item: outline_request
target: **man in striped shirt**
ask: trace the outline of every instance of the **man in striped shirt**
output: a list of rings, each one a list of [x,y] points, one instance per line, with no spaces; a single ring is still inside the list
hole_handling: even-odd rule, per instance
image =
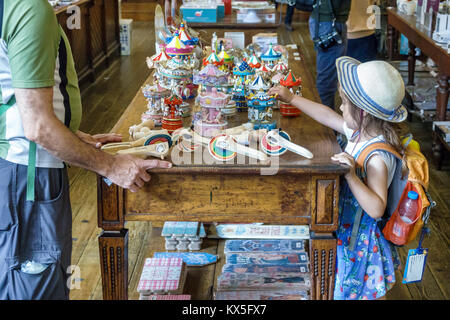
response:
[[[171,163],[155,160],[143,160],[129,156],[112,156],[98,149],[104,143],[121,140],[120,136],[112,134],[91,136],[78,130],[81,119],[81,101],[77,78],[71,51],[67,38],[58,23],[55,15],[47,0],[0,0],[0,97],[2,102],[0,112],[0,299],[68,299],[69,291],[66,284],[71,255],[71,214],[68,180],[64,162],[96,172],[122,187],[136,191],[151,179],[146,170],[156,167],[170,167]]]

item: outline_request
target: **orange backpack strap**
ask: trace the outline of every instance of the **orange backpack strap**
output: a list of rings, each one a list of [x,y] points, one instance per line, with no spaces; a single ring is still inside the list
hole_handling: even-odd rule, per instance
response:
[[[375,142],[371,144],[370,144],[363,149],[356,160],[356,164],[364,170],[364,164],[368,156],[370,156],[374,151],[378,151],[380,150],[388,152],[395,156],[397,159],[402,160],[402,156],[390,145],[386,143],[382,142]]]

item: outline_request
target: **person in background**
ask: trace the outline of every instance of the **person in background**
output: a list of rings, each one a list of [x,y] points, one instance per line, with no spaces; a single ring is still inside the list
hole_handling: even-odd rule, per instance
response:
[[[289,3],[286,4],[286,13],[284,21],[285,26],[286,30],[291,31],[293,31],[292,22],[293,15],[295,10],[295,1],[293,5],[289,5]],[[277,11],[280,4],[275,0],[275,7]],[[284,7],[283,5],[282,10]]]
[[[52,8],[47,0],[0,0],[0,184],[0,300],[69,299],[69,289],[67,284],[72,248],[72,216],[69,193],[69,182],[65,163],[93,171],[121,187],[136,191],[151,179],[147,169],[158,167],[170,168],[170,163],[157,160],[144,160],[129,156],[112,156],[98,149],[106,142],[121,141],[121,136],[115,134],[89,135],[78,130],[81,120],[81,99],[77,76],[69,42]]]
[[[335,63],[336,59],[346,54],[347,44],[347,32],[346,23],[349,13],[352,0],[317,0],[318,5],[314,9],[309,18],[309,24],[310,34],[313,41],[327,36],[336,30],[340,38],[340,43],[336,41],[326,49],[322,47],[315,41],[316,59],[316,71],[317,69],[316,84],[317,88],[322,104],[326,105],[334,110],[335,104],[335,95],[337,91],[338,80]],[[334,29],[333,26],[333,15],[335,18]]]
[[[286,30],[291,31],[293,31],[292,22],[293,15],[295,10],[295,4],[291,5],[287,5],[286,13],[284,22]]]
[[[348,40],[347,51],[347,55],[362,62],[366,62],[376,60],[377,56],[377,39],[375,35],[375,30],[376,26],[374,21],[371,20],[372,10],[367,13],[369,7],[375,4],[376,0],[359,0],[357,1],[352,1],[351,7],[347,23],[347,36]]]

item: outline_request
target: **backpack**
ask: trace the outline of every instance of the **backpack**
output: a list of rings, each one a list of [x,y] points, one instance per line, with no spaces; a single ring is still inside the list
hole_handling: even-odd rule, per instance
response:
[[[421,152],[419,144],[409,135],[404,139],[405,153],[403,158],[391,145],[384,142],[375,142],[368,145],[361,151],[356,160],[357,167],[364,171],[366,163],[372,153],[376,151],[385,151],[395,156],[397,160],[395,172],[390,186],[388,190],[388,198],[385,212],[382,218],[378,220],[378,225],[385,238],[393,244],[399,246],[405,245],[414,240],[423,227],[428,221],[431,209],[435,204],[427,192],[429,177],[428,164],[427,160]],[[414,191],[418,193],[418,208],[415,220],[410,224],[406,224],[400,217],[398,212],[399,206],[406,197],[409,191]],[[359,223],[362,213],[362,209],[360,209],[361,213],[357,214],[355,218],[354,228],[355,234],[353,232],[351,237],[354,245],[359,227]],[[405,176],[402,171],[402,158],[406,162],[407,173]]]

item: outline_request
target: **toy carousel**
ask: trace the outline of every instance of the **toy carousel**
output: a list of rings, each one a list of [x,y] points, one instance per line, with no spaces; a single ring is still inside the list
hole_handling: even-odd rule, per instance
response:
[[[161,126],[163,117],[164,99],[170,96],[171,92],[170,90],[164,88],[159,85],[158,80],[154,80],[153,85],[147,85],[142,88],[143,95],[147,100],[147,107],[148,107],[147,111],[142,114],[141,119],[143,121],[149,120],[153,120],[155,126]]]
[[[274,50],[272,45],[271,43],[268,49],[265,53],[260,56],[260,60],[269,68],[272,69],[278,61],[282,58],[282,54]]]
[[[233,73],[236,77],[235,82],[233,89],[233,95],[232,99],[235,101],[237,110],[240,111],[247,111],[247,99],[246,101],[247,93],[247,78],[255,74],[255,71],[247,64],[245,57],[241,63],[233,68]]]
[[[301,78],[295,78],[294,74],[290,71],[289,71],[288,75],[283,79],[281,79],[279,83],[283,86],[288,88],[292,93],[294,93],[293,88],[298,86],[297,90],[296,90],[295,94],[300,95],[301,95]],[[283,103],[280,102],[280,111],[283,116],[290,117],[294,117],[300,115],[301,111],[297,108],[293,106]]]
[[[224,120],[222,110],[227,107],[230,99],[230,95],[220,91],[216,88],[228,84],[228,75],[225,73],[219,70],[216,63],[211,62],[206,64],[206,65],[201,71],[194,73],[193,79],[194,83],[201,86],[201,90],[197,96],[197,100],[201,108],[201,112],[196,114],[193,119],[194,131],[204,137],[212,137],[222,130],[226,128],[228,122]]]
[[[164,106],[162,124],[162,128],[167,130],[171,134],[176,130],[183,127],[182,118],[182,112],[180,106],[183,102],[181,98],[174,94],[169,97],[164,99]]]
[[[271,130],[276,128],[276,121],[272,121],[273,107],[276,102],[275,97],[266,94],[270,87],[259,74],[249,86],[249,89],[251,93],[247,98],[248,110],[248,117],[251,124],[252,122],[254,130],[260,129],[264,129]]]

